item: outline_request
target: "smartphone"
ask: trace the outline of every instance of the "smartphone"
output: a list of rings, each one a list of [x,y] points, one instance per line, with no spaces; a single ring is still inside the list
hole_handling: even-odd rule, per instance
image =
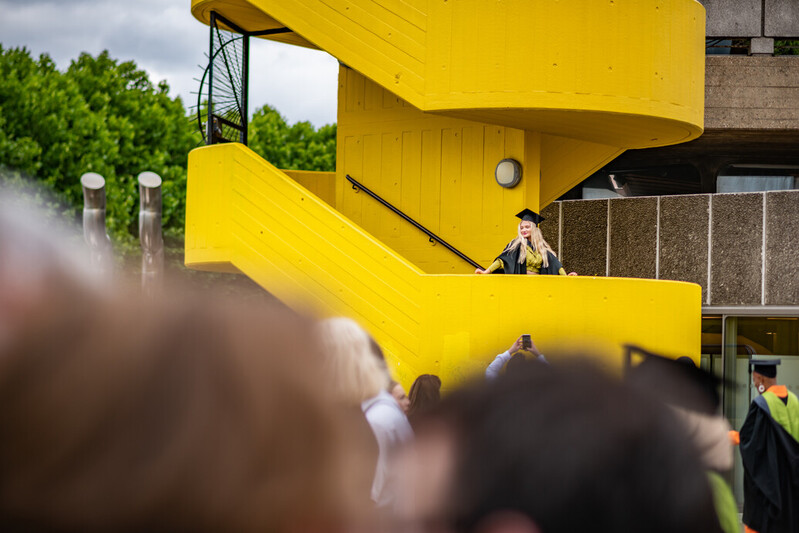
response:
[[[531,341],[531,337],[529,334],[526,334],[522,335],[522,347],[523,349],[527,349],[531,348],[532,345]]]

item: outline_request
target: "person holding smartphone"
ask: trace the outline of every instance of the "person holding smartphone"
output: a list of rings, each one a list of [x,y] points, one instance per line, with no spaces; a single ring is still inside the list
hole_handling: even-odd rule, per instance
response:
[[[537,348],[529,334],[523,334],[504,352],[497,355],[493,361],[488,366],[485,373],[487,379],[494,379],[499,375],[503,367],[507,368],[505,372],[528,359],[527,354],[529,354],[537,360],[548,365],[548,362],[544,356]]]

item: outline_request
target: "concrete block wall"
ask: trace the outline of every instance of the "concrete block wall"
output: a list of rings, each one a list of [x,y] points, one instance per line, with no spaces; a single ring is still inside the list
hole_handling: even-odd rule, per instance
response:
[[[774,130],[799,128],[799,56],[706,56],[705,129]]]
[[[688,281],[702,285],[703,305],[722,306],[799,305],[799,190],[753,193],[674,196],[565,201],[552,203],[542,211],[545,221],[541,226],[545,237],[558,253],[567,270],[574,270],[583,275],[632,277]]]
[[[735,37],[739,38],[760,37],[792,37],[799,36],[799,3],[795,0],[700,0],[706,10],[706,33],[709,38]]]
[[[799,36],[799,3],[795,0],[765,0],[764,25],[764,35],[769,36],[778,37]]]

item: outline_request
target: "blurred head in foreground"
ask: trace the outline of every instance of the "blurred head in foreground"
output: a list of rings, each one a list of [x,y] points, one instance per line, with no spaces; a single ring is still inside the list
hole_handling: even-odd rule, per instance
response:
[[[725,472],[733,467],[733,450],[729,438],[730,426],[726,418],[720,415],[720,396],[718,390],[721,384],[720,380],[709,373],[697,367],[689,357],[682,357],[675,360],[647,352],[644,360],[638,365],[630,369],[626,377],[628,382],[641,393],[665,404],[672,410],[682,425],[686,435],[696,449],[697,455],[706,468],[719,472]]]
[[[286,532],[343,531],[356,516],[351,495],[367,490],[372,478],[368,467],[363,477],[353,455],[349,418],[331,403],[322,387],[318,346],[310,346],[311,326],[306,320],[280,309],[231,309],[217,298],[141,302],[137,297],[120,297],[109,303],[86,298],[79,304],[54,299],[47,312],[23,327],[0,353],[0,531],[249,531]]]
[[[398,510],[407,528],[420,531],[500,533],[614,532],[719,532],[709,488],[701,466],[670,410],[585,364],[581,367],[532,366],[492,381],[476,383],[443,399],[439,407],[418,422],[416,443],[404,455],[403,497]]]

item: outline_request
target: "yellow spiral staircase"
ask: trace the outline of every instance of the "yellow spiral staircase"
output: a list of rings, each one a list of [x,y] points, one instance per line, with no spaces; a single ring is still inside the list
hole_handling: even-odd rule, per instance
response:
[[[186,230],[186,264],[193,268],[243,272],[286,303],[319,315],[348,315],[362,323],[384,347],[395,376],[407,385],[420,373],[436,373],[448,387],[479,371],[521,333],[531,333],[548,357],[555,360],[588,350],[610,366],[618,366],[625,342],[672,355],[699,356],[701,292],[697,285],[659,280],[542,276],[475,276],[467,265],[371,199],[351,189],[344,176],[350,174],[485,266],[515,233],[514,213],[524,207],[542,208],[626,149],[659,146],[691,140],[702,133],[704,64],[704,8],[692,0],[192,0],[192,14],[207,24],[212,9],[248,32],[286,26],[292,32],[271,36],[276,40],[326,51],[340,61],[336,174],[303,177],[277,169],[241,144],[212,145],[190,153]],[[510,157],[520,162],[524,172],[520,184],[510,190],[498,186],[492,173],[498,160]]]

